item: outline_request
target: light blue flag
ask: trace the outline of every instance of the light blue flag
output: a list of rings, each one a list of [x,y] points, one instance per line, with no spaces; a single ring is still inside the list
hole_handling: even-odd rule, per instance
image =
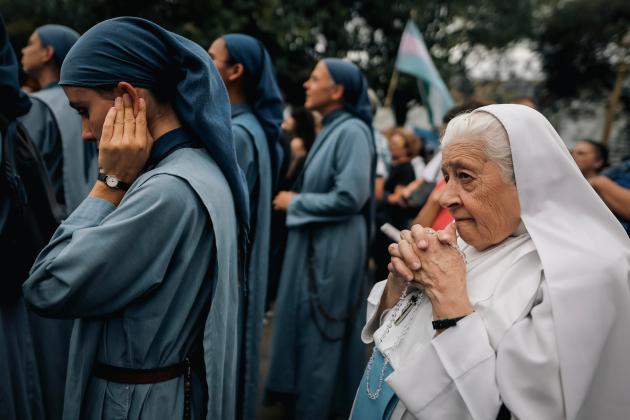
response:
[[[431,121],[434,127],[439,127],[442,123],[442,118],[453,105],[453,101],[448,90],[441,77],[432,60],[421,33],[413,22],[409,20],[406,25],[401,40],[395,65],[396,70],[400,72],[412,75],[418,78],[419,86],[422,96],[429,113]]]

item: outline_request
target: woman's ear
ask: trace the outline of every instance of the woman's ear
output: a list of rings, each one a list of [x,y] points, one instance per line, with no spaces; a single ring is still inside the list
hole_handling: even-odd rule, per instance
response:
[[[340,84],[336,84],[332,87],[331,96],[331,97],[333,101],[341,101],[343,100],[344,92],[344,86]]]
[[[240,78],[244,75],[244,67],[241,63],[237,63],[232,66],[231,67],[230,72],[228,76],[228,80],[233,81],[234,81]]]
[[[127,82],[122,81],[118,83],[118,87],[122,92],[130,95],[133,104],[134,114],[135,117],[139,111],[139,100],[142,96],[137,88],[136,88],[131,84]],[[145,99],[146,102],[146,98]]]
[[[44,55],[44,60],[46,63],[54,61],[54,47],[50,46],[46,46],[44,50],[45,50]]]

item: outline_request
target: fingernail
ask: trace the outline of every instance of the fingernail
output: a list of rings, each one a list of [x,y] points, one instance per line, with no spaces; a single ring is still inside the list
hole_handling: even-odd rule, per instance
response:
[[[410,275],[406,277],[407,279],[407,281],[411,281],[413,280],[413,276]]]

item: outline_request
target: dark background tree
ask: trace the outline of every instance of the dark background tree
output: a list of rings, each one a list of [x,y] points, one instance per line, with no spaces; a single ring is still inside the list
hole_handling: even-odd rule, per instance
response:
[[[560,6],[555,7],[537,35],[539,49],[543,59],[543,68],[546,75],[546,94],[552,98],[568,98],[584,95],[598,97],[609,93],[615,80],[616,70],[610,58],[610,53],[630,28],[630,0],[576,0],[568,2],[562,2]]]

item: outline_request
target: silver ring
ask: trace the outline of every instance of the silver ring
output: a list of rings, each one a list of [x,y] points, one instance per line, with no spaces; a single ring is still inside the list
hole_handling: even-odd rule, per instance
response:
[[[424,233],[431,235],[437,235],[437,232],[434,230],[430,228],[425,228],[424,231]]]

